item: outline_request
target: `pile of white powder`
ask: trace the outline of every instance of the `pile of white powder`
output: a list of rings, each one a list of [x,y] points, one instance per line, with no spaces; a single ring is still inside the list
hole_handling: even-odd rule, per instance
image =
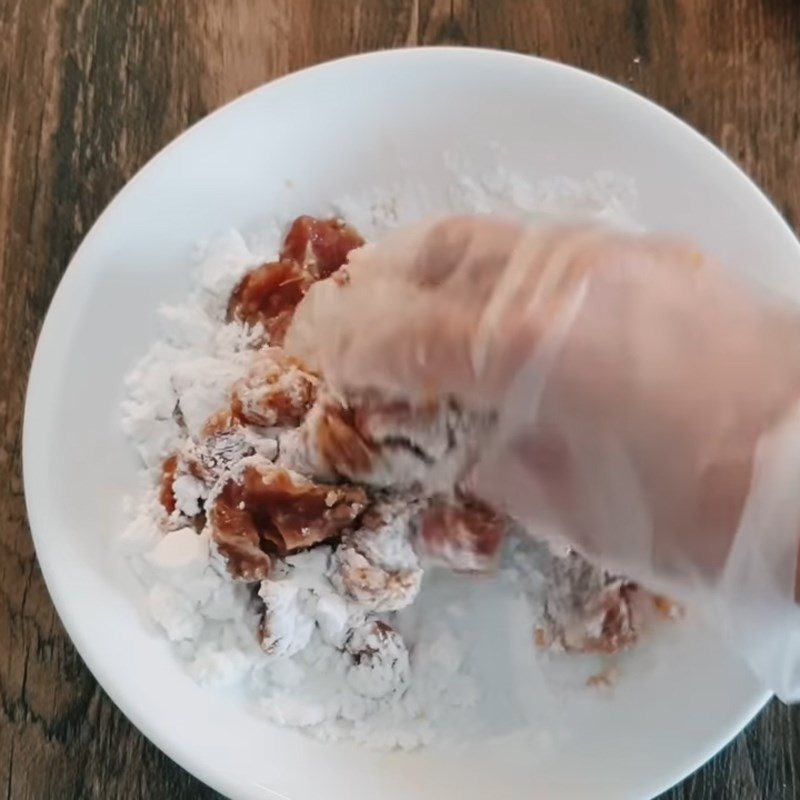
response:
[[[470,618],[468,597],[476,580],[491,585],[518,604],[524,625],[520,635],[533,654],[532,623],[539,609],[527,554],[524,570],[517,570],[520,558],[507,558],[504,569],[494,578],[475,578],[425,571],[419,596],[413,605],[395,612],[369,614],[345,597],[329,577],[336,555],[329,545],[288,557],[257,590],[272,613],[270,629],[275,645],[265,652],[257,639],[260,614],[252,586],[232,579],[208,534],[188,527],[162,532],[157,492],[163,462],[188,435],[199,436],[206,421],[227,404],[233,384],[245,376],[253,355],[250,346],[262,331],[224,320],[229,294],[248,270],[274,257],[280,245],[279,227],[247,241],[235,231],[218,237],[205,246],[195,289],[183,304],[161,308],[161,338],[128,376],[123,423],[149,474],[152,491],[130,503],[131,522],[121,537],[121,546],[145,588],[150,612],[172,642],[191,677],[205,686],[246,682],[254,702],[268,720],[300,728],[321,739],[351,738],[371,746],[413,748],[429,742],[467,735],[481,726],[479,700],[483,684],[476,658],[476,621]],[[633,194],[628,183],[601,174],[583,183],[562,179],[529,184],[501,168],[481,180],[464,177],[458,159],[450,156],[453,178],[447,212],[515,211],[524,216],[575,211],[627,223]],[[371,238],[395,224],[413,221],[387,193],[342,200],[328,211],[340,215]],[[178,510],[190,517],[196,514],[207,490],[192,476],[181,476],[173,486]],[[250,444],[265,458],[274,457],[275,444],[266,433]],[[391,623],[390,635],[381,621]]]

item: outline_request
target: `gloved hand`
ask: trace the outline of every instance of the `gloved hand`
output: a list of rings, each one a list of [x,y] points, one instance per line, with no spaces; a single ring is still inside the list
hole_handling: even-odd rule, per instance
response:
[[[599,226],[564,225],[532,230],[490,216],[443,219],[395,233],[352,254],[346,275],[317,284],[299,307],[287,339],[287,347],[317,365],[339,391],[373,389],[414,399],[451,395],[467,406],[495,410],[499,420],[496,439],[483,455],[474,477],[474,491],[536,532],[562,535],[590,557],[681,598],[700,599],[770,687],[786,697],[800,696],[800,614],[794,600],[800,518],[800,310],[727,270],[686,241],[620,233]]]

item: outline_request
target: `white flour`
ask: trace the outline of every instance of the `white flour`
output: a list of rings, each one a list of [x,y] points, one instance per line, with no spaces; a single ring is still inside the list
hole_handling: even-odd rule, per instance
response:
[[[257,589],[267,608],[263,646],[258,641],[259,611],[252,587],[232,580],[209,535],[168,520],[158,504],[157,488],[164,459],[180,448],[192,447],[207,420],[227,404],[233,384],[246,376],[253,357],[249,345],[263,337],[263,331],[223,321],[229,294],[247,270],[272,257],[280,246],[277,229],[247,243],[239,233],[230,233],[207,244],[196,289],[184,304],[162,308],[162,337],[128,376],[123,414],[124,426],[152,479],[153,490],[131,507],[132,521],[121,538],[121,547],[146,588],[150,613],[174,644],[190,675],[201,684],[248,683],[254,703],[270,721],[301,728],[320,739],[350,738],[370,746],[412,748],[427,743],[471,736],[482,728],[484,711],[480,706],[476,627],[468,601],[473,579],[424,573],[404,534],[389,520],[375,537],[348,536],[335,548],[326,545],[288,558]],[[633,192],[627,182],[601,175],[581,184],[564,178],[532,185],[502,168],[480,179],[466,177],[456,156],[447,155],[453,174],[449,206],[437,212],[515,212],[524,216],[571,212],[603,217],[628,224]],[[385,191],[368,196],[341,199],[333,209],[371,238],[391,225],[414,221],[414,206]],[[481,578],[480,593],[493,591],[532,619],[537,605],[529,585],[524,589],[512,559],[496,578]],[[194,516],[210,491],[202,481],[184,474],[173,487],[178,511]],[[273,460],[278,450],[278,432],[266,428],[230,444]],[[357,587],[347,576],[362,576]]]

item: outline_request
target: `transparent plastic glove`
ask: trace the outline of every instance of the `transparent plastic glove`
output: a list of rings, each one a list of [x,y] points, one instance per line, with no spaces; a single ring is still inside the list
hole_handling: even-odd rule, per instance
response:
[[[785,698],[800,698],[800,612],[794,602],[800,511],[800,310],[724,269],[688,242],[620,233],[596,226],[555,226],[533,230],[486,216],[444,219],[396,233],[353,254],[346,278],[317,283],[298,309],[286,346],[315,363],[339,391],[370,389],[413,398],[451,395],[467,406],[494,409],[499,416],[495,440],[485,450],[473,478],[475,491],[537,532],[557,533],[603,564],[702,606],[735,642],[765,683]]]

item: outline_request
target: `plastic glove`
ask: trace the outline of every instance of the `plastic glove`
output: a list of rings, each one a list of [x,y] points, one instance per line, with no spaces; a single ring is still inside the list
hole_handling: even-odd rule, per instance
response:
[[[729,635],[765,682],[785,698],[800,697],[800,612],[793,602],[800,521],[800,310],[724,269],[688,242],[620,233],[596,226],[559,226],[532,230],[487,216],[444,219],[394,234],[352,254],[346,276],[316,284],[299,308],[287,339],[287,347],[316,364],[339,392],[370,389],[414,399],[450,395],[466,406],[496,410],[499,420],[494,441],[485,449],[472,480],[475,492],[539,534],[562,535],[590,557],[680,598],[699,601]]]

